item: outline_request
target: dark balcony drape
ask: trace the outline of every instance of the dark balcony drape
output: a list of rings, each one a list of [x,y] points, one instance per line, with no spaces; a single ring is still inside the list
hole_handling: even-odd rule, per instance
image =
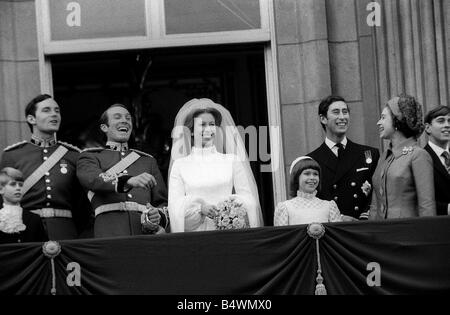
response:
[[[61,241],[61,253],[54,258],[54,280],[52,274],[51,259],[43,254],[41,243],[0,245],[0,294],[50,294],[53,280],[57,294],[171,294],[184,295],[297,294],[315,294],[317,267],[316,242],[306,233],[307,225],[282,227],[268,227],[239,231],[184,233],[149,236]],[[365,222],[325,224],[325,234],[319,241],[319,248],[322,273],[328,294],[433,294],[450,292],[450,217],[436,217],[379,222]],[[379,267],[379,286],[369,286],[367,279],[374,279],[369,263],[377,263]],[[78,263],[80,273],[79,286],[74,285],[73,267],[71,263]]]

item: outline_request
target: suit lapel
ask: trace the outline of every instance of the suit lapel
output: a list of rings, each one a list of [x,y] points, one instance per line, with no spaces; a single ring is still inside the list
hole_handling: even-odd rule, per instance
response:
[[[319,164],[324,165],[330,169],[333,173],[336,172],[336,171],[338,160],[336,156],[331,150],[324,142],[319,148],[317,156],[321,158],[320,159]]]
[[[333,182],[337,182],[338,181],[351,169],[354,164],[355,160],[358,158],[358,154],[362,154],[356,149],[358,149],[356,145],[352,142],[348,140],[345,150],[344,149],[343,157],[339,160],[335,177]]]
[[[450,180],[450,174],[449,174],[434,150],[427,144],[424,148],[429,153],[433,160],[433,167],[439,172],[443,174],[446,178]]]

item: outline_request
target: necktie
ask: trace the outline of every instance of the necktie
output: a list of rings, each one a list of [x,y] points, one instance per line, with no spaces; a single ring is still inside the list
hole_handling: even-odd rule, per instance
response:
[[[342,156],[344,151],[344,147],[342,143],[337,143],[336,145],[338,148],[338,158],[339,160]]]
[[[444,156],[445,164],[446,168],[448,173],[450,174],[450,156],[449,152],[445,151],[442,154],[443,158]]]

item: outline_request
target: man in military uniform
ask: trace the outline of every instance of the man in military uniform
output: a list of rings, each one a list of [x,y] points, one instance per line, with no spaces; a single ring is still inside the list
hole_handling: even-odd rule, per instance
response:
[[[76,176],[76,164],[80,151],[77,147],[57,140],[56,133],[59,129],[61,121],[60,108],[54,99],[49,94],[41,94],[30,101],[25,110],[26,121],[30,128],[32,135],[30,141],[23,141],[5,148],[0,164],[0,169],[7,167],[12,167],[20,170],[26,179],[24,183],[23,192],[22,208],[26,211],[31,211],[40,216],[49,239],[56,240],[77,238],[82,229],[87,226],[89,211],[86,207],[90,207]]]
[[[335,200],[341,213],[359,219],[367,219],[371,200],[371,194],[372,176],[378,163],[379,155],[378,149],[368,146],[358,144],[349,140],[346,136],[350,120],[350,112],[348,106],[343,98],[339,96],[330,96],[321,101],[318,111],[321,125],[325,132],[326,136],[324,143],[314,151],[307,154],[318,162],[322,169],[321,188],[317,195],[319,198],[327,200]]]
[[[128,143],[132,130],[132,118],[126,107],[120,104],[114,104],[103,113],[100,122],[100,128],[105,134],[107,139],[106,148],[92,148],[84,150],[81,154],[77,164],[77,172],[80,182],[87,192],[95,213],[94,237],[108,237],[144,234],[142,222],[153,232],[163,232],[168,226],[168,219],[166,207],[167,203],[167,190],[155,159],[148,154],[128,148]]]

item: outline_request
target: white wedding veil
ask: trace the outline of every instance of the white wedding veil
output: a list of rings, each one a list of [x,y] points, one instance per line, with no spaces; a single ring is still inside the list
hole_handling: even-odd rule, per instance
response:
[[[259,196],[258,191],[243,141],[239,132],[229,111],[221,105],[214,102],[206,97],[199,99],[193,99],[184,104],[176,116],[172,133],[172,142],[171,157],[169,169],[169,181],[173,163],[175,160],[186,156],[190,154],[192,146],[191,139],[191,131],[185,125],[186,121],[195,111],[203,109],[212,108],[216,109],[222,115],[222,121],[220,126],[216,126],[215,144],[217,151],[226,154],[234,154],[237,161],[241,163],[244,169],[246,178],[256,205],[256,216],[258,221],[256,226],[263,226],[263,219],[261,209],[259,202]]]

